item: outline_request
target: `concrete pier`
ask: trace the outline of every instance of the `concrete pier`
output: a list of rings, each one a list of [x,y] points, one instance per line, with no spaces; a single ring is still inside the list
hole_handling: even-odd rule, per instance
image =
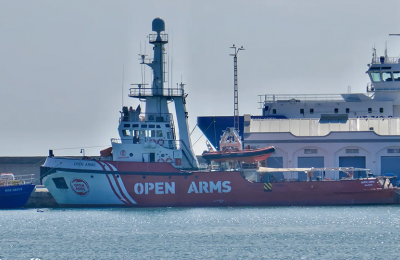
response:
[[[25,208],[58,208],[59,206],[48,190],[42,185],[37,185],[35,189],[28,200],[27,205],[26,203]]]

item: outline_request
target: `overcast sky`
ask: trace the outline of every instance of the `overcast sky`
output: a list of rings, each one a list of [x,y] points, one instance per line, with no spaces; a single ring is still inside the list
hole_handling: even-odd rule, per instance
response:
[[[230,56],[232,43],[247,49],[239,54],[239,114],[259,115],[258,95],[264,94],[337,93],[346,93],[349,85],[353,92],[364,93],[368,82],[367,65],[371,60],[372,46],[377,46],[378,55],[383,55],[386,40],[389,56],[396,57],[400,55],[400,37],[389,37],[388,33],[400,33],[400,1],[383,1],[369,0],[301,1],[297,0],[283,1],[148,1],[99,1],[70,0],[66,1],[0,0],[0,156],[33,156],[46,155],[49,149],[55,149],[55,155],[79,155],[80,148],[85,148],[87,155],[98,155],[100,150],[110,144],[110,138],[118,137],[117,127],[122,103],[122,88],[124,92],[124,105],[136,107],[139,101],[126,97],[131,83],[141,83],[141,67],[138,60],[140,51],[151,55],[146,36],[151,33],[151,22],[156,16],[164,19],[171,44],[166,48],[173,59],[172,75],[174,86],[182,77],[189,95],[187,101],[190,130],[195,126],[197,116],[233,115],[233,60]],[[195,146],[195,153],[199,154],[205,149],[204,136]],[[197,128],[191,136],[194,143],[202,134]],[[57,150],[62,148],[75,149]]]

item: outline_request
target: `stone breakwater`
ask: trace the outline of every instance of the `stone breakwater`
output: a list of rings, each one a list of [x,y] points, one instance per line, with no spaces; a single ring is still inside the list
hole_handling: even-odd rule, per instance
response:
[[[27,203],[24,208],[55,208],[59,207],[59,206],[53,197],[44,186],[40,185],[37,185],[35,191],[33,191]]]

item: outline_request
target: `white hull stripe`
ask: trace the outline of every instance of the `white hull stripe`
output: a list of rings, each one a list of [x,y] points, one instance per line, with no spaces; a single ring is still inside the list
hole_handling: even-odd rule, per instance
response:
[[[137,204],[137,202],[133,199],[131,197],[127,191],[125,187],[121,178],[120,176],[120,178],[116,178],[116,179],[119,184],[120,189],[125,196],[131,204]]]
[[[121,196],[119,191],[114,188],[112,177],[111,179],[107,173],[106,176],[114,193],[118,198],[122,202],[125,204],[129,204],[126,200],[121,197],[123,196]]]
[[[111,164],[107,162],[102,162],[105,164],[110,168],[110,171],[117,171],[117,169],[115,168],[116,167]]]
[[[113,174],[106,174],[108,180],[115,195],[125,204],[137,204],[136,201],[131,198],[124,185],[120,177],[118,178]],[[101,165],[104,171],[115,171],[116,169],[114,166],[109,163],[99,161],[95,161],[97,162]]]

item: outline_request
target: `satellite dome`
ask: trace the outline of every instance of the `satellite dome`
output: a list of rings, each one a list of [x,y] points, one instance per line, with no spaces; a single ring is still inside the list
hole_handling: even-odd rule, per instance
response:
[[[165,31],[165,22],[160,18],[155,18],[152,23],[152,31],[158,32]]]

